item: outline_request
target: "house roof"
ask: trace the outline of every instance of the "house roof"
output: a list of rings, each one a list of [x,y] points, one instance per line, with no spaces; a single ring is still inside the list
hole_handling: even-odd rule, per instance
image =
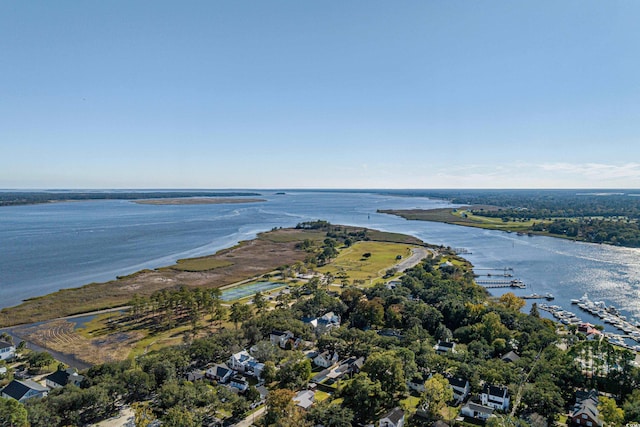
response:
[[[595,403],[590,399],[585,399],[574,411],[571,415],[572,418],[580,418],[584,413],[592,420],[596,422],[599,427],[603,425],[602,419],[601,421],[599,417],[599,412]]]
[[[462,408],[466,407],[475,412],[488,414],[491,415],[494,411],[494,409],[490,407],[475,403],[471,402],[469,402]]]
[[[350,364],[351,366],[355,366],[360,369],[364,366],[364,357],[359,357],[351,363]]]
[[[494,396],[503,398],[508,396],[508,387],[490,385],[485,383],[482,393],[490,396]]]
[[[4,341],[0,341],[0,349],[9,348],[14,347],[14,345],[6,342]]]
[[[252,359],[252,358],[246,350],[244,350],[232,355],[232,358],[236,360],[240,363],[244,363]]]
[[[297,406],[307,409],[314,403],[315,392],[308,390],[304,390],[299,392],[293,399]]]
[[[233,372],[231,369],[230,369],[225,365],[215,365],[214,368],[214,374],[216,377],[223,378]]]
[[[243,384],[248,384],[248,380],[244,377],[238,374],[231,377],[231,382],[233,382]]]
[[[32,389],[39,392],[44,392],[49,389],[41,385],[30,380],[26,380],[22,381],[13,379],[1,392],[17,400],[19,400]]]
[[[468,385],[468,380],[461,378],[456,378],[450,377],[452,378],[447,378],[447,379],[452,387],[464,388]]]
[[[448,348],[454,348],[455,344],[454,342],[438,341],[437,346],[437,347]]]
[[[585,390],[580,390],[576,391],[576,405],[580,404],[583,400],[589,399],[593,401],[597,404],[599,403],[598,394],[599,393],[595,390],[583,391]]]
[[[420,376],[413,376],[409,381],[410,383],[415,384],[424,384],[425,382],[425,380]]]
[[[404,417],[405,413],[400,407],[397,407],[393,409],[383,417],[381,418],[383,419],[387,419],[393,423],[393,424],[397,425],[402,418]]]
[[[262,399],[266,398],[268,396],[269,392],[269,390],[263,385],[256,387],[257,391],[259,392]]]
[[[509,351],[509,352],[502,356],[501,359],[502,360],[508,362],[514,362],[520,359],[520,356],[518,355],[513,351]]]
[[[50,381],[61,386],[65,386],[70,382],[70,378],[75,377],[73,382],[78,382],[83,380],[84,376],[77,374],[73,369],[69,369],[65,370],[58,370],[49,375],[44,378]]]

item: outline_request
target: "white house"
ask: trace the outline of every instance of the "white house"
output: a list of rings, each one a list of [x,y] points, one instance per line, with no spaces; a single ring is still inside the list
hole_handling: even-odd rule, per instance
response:
[[[509,408],[510,402],[510,398],[509,393],[507,387],[503,386],[498,386],[490,385],[485,383],[481,396],[481,401],[483,405],[491,407],[495,409],[500,410],[506,412]]]
[[[481,420],[487,420],[493,414],[494,408],[486,406],[471,402],[469,402],[461,408],[460,414],[465,416]]]
[[[48,393],[49,389],[31,380],[24,380],[22,381],[13,379],[5,388],[3,388],[0,394],[4,398],[12,398],[20,402],[33,398],[46,397]]]
[[[313,359],[314,364],[321,367],[328,368],[336,363],[339,359],[338,355],[335,351],[332,355],[328,350],[324,352],[319,354]]]
[[[275,330],[270,333],[270,341],[272,345],[280,347],[284,349],[289,339],[294,337],[294,334],[290,331],[279,331]]]
[[[414,377],[409,380],[407,380],[407,387],[411,390],[415,391],[419,393],[423,393],[425,390],[425,381],[422,377],[418,376],[419,377]]]
[[[322,316],[313,319],[307,322],[312,325],[315,330],[317,334],[322,334],[334,328],[340,327],[341,323],[340,316],[332,312],[327,312]]]
[[[206,370],[205,375],[208,378],[216,381],[219,383],[224,383],[228,382],[234,372],[228,367],[224,364],[217,364],[212,367]]]
[[[261,375],[264,368],[264,364],[260,363],[254,358],[245,350],[234,354],[233,354],[228,361],[228,365],[232,370],[259,378]]]
[[[63,387],[68,384],[72,384],[78,387],[80,386],[85,376],[79,375],[73,368],[69,368],[65,370],[58,370],[48,375],[44,378],[46,386],[52,389],[55,388]]]
[[[455,353],[455,342],[439,341],[438,342],[434,347],[436,353],[441,354],[445,354],[451,352],[451,353]]]
[[[403,427],[405,422],[405,412],[401,408],[397,407],[388,413],[381,418],[378,425],[381,427]]]
[[[6,360],[14,358],[16,349],[14,345],[3,341],[0,341],[0,360]]]
[[[463,402],[466,399],[470,392],[470,384],[468,380],[462,378],[458,378],[450,377],[452,378],[447,378],[454,395],[454,399],[458,404]]]
[[[230,378],[229,384],[231,387],[235,387],[237,389],[242,392],[246,391],[249,387],[249,383],[247,379],[244,377],[240,375],[235,375]]]

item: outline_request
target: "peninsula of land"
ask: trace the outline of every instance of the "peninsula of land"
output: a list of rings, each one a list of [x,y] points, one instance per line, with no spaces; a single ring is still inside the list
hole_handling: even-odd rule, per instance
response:
[[[252,198],[213,198],[185,197],[183,198],[157,199],[150,199],[134,200],[134,203],[140,204],[157,205],[190,205],[213,204],[236,204],[249,203],[266,202],[266,199]]]
[[[148,297],[159,290],[183,286],[209,288],[221,288],[275,271],[289,268],[296,264],[311,263],[317,266],[326,264],[335,251],[329,249],[325,250],[327,235],[339,237],[350,245],[360,240],[417,245],[425,245],[421,240],[411,236],[384,232],[358,227],[332,225],[323,221],[296,228],[280,228],[259,234],[255,239],[241,242],[233,247],[221,250],[209,256],[179,260],[174,265],[151,270],[147,269],[103,283],[93,283],[77,288],[65,289],[46,295],[29,299],[17,306],[0,309],[0,327],[31,323],[128,305],[134,296]]]
[[[605,192],[580,192],[572,190],[439,190],[420,193],[419,195],[443,199],[458,206],[437,209],[379,210],[379,212],[397,215],[410,220],[419,220],[441,222],[459,225],[521,233],[529,235],[537,234],[593,243],[600,243],[634,248],[640,246],[640,200],[635,193],[613,191]]]
[[[260,196],[260,193],[250,192],[236,192],[190,190],[178,191],[101,191],[97,190],[93,191],[71,191],[58,190],[54,191],[4,191],[0,192],[0,206],[10,206],[73,201],[104,200],[130,200],[163,199],[220,198],[243,197],[253,197]]]

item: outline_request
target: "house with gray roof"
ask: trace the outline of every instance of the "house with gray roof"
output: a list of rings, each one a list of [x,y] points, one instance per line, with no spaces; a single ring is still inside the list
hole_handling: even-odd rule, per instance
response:
[[[227,365],[223,364],[217,364],[212,367],[206,370],[205,375],[208,378],[216,381],[220,383],[226,383],[230,379],[234,372]]]
[[[491,407],[472,402],[467,402],[461,409],[460,413],[464,416],[480,420],[486,420],[491,417],[494,411],[495,410]]]
[[[438,341],[438,343],[433,347],[437,354],[455,353],[455,344],[454,342],[444,341]]]
[[[595,390],[587,391],[581,391],[576,392],[576,403],[570,415],[570,425],[576,426],[597,427],[603,427],[603,422],[599,416],[599,412],[597,407],[599,403],[598,395]]]
[[[4,398],[11,398],[21,402],[33,398],[39,398],[47,396],[49,389],[31,380],[18,380],[14,379],[0,392],[0,396]]]
[[[16,349],[14,345],[10,343],[4,341],[0,341],[0,360],[8,360],[14,358]]]
[[[382,417],[379,421],[378,425],[381,427],[403,427],[405,422],[405,414],[404,410],[399,407],[396,407]]]
[[[48,375],[44,378],[46,386],[52,389],[66,386],[68,384],[72,384],[79,387],[83,380],[84,380],[84,376],[78,374],[73,368],[69,368],[65,370],[58,370]]]
[[[296,394],[293,400],[297,406],[302,408],[306,410],[310,408],[314,404],[315,400],[315,392],[312,390],[302,390]]]

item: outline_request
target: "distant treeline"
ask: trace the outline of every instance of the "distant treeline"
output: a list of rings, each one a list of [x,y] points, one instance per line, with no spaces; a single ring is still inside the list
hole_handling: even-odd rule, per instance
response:
[[[124,192],[44,192],[0,192],[0,206],[6,206],[45,203],[59,201],[105,200],[128,200],[151,199],[183,198],[194,197],[229,197],[252,196],[259,196],[259,193],[247,192],[221,192],[199,191],[180,191]]]
[[[491,205],[501,208],[496,211],[483,212],[482,216],[538,219],[562,217],[566,218],[587,217],[625,217],[631,219],[640,219],[640,190],[563,190],[419,190],[402,192],[402,194],[444,199],[456,204],[475,205]]]
[[[585,190],[437,190],[428,194],[432,197],[443,198],[457,204],[497,206],[497,209],[471,208],[474,214],[487,217],[500,218],[506,221],[542,220],[530,229],[532,231],[564,236],[590,242],[611,244],[629,247],[640,247],[640,230],[638,224],[640,217],[640,191],[600,190],[589,191]],[[541,221],[550,219],[550,223]]]

